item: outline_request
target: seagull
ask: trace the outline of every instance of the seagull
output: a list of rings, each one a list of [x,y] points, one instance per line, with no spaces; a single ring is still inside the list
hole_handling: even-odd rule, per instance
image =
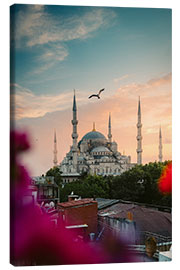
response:
[[[89,98],[96,97],[99,99],[100,99],[100,93],[106,89],[104,88],[100,90],[98,94],[94,94],[90,96],[89,97]]]

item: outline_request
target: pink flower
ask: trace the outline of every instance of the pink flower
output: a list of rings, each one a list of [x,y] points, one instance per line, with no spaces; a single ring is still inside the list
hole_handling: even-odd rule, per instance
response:
[[[11,155],[17,153],[24,151],[30,148],[30,144],[26,133],[21,133],[17,131],[11,131],[10,134],[10,139],[11,151]]]
[[[30,147],[26,134],[12,131],[11,134],[11,175],[10,198],[10,260],[12,264],[16,266],[45,265],[86,264],[104,263],[123,262],[132,262],[132,257],[128,250],[125,241],[115,239],[111,236],[102,243],[95,243],[91,245],[87,242],[75,242],[74,239],[75,235],[71,233],[62,225],[55,227],[51,221],[51,217],[47,214],[43,214],[39,207],[31,201],[26,202],[27,197],[32,195],[30,187],[31,181],[30,177],[25,167],[19,163],[18,158],[19,153],[26,150]]]
[[[73,264],[77,264],[98,263],[102,262],[104,258],[99,251],[97,252],[85,243],[77,242],[73,242],[73,235],[65,230],[65,228],[61,226],[58,228],[54,228],[48,216],[39,214],[31,207],[22,212],[15,221],[13,225],[14,230],[11,236],[13,250],[12,254],[11,261],[14,265],[50,265]]]

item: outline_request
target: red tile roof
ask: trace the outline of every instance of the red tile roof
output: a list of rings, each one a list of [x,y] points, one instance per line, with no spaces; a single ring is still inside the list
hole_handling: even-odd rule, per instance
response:
[[[92,199],[88,198],[84,198],[86,199],[77,200],[73,200],[68,202],[58,203],[58,207],[67,208],[71,207],[84,205],[89,204],[97,204],[97,202]]]

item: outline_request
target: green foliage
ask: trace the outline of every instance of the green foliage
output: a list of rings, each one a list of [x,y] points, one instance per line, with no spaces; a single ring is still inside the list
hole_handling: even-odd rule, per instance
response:
[[[82,179],[75,181],[77,182],[72,182],[64,185],[64,187],[61,187],[60,190],[60,197],[61,201],[67,201],[68,196],[73,190],[74,194],[81,196],[83,198],[90,198],[99,197],[108,198],[109,196],[109,187],[107,182],[105,178],[101,176],[94,175],[86,175],[82,177],[80,178]]]
[[[55,183],[59,186],[60,184],[61,186],[62,180],[60,171],[58,167],[55,167],[50,169],[46,172],[46,176],[53,176],[54,178]]]
[[[82,174],[78,181],[65,184],[64,187],[60,186],[60,197],[61,201],[67,201],[69,195],[72,191],[83,198],[90,198],[97,197],[113,199],[120,199],[124,200],[137,202],[158,205],[167,206],[171,206],[171,196],[165,196],[159,192],[158,187],[158,180],[161,174],[163,169],[167,162],[162,163],[158,162],[151,163],[144,165],[137,165],[131,169],[123,173],[119,176],[102,176],[94,175]]]
[[[151,163],[144,165],[137,165],[129,171],[125,172],[119,176],[114,178],[112,189],[112,196],[113,198],[126,200],[150,204],[157,204],[167,206],[171,206],[171,200],[169,195],[165,200],[165,196],[159,192],[158,187],[158,179],[159,179],[163,169],[167,162],[162,163],[158,162]]]

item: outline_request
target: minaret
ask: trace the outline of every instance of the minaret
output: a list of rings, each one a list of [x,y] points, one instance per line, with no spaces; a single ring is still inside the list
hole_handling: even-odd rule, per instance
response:
[[[109,117],[108,130],[108,142],[111,143],[112,141],[111,127],[111,115],[109,112]]]
[[[162,139],[161,128],[160,126],[159,133],[159,162],[162,162],[162,157],[163,159],[162,152]]]
[[[72,147],[73,157],[73,166],[74,172],[77,172],[77,155],[78,151],[77,144],[77,140],[78,136],[77,131],[77,126],[78,122],[77,117],[77,112],[76,101],[75,90],[74,90],[73,107],[73,121],[72,119],[73,131],[72,135],[73,143]]]
[[[142,164],[142,139],[141,130],[142,126],[141,121],[141,109],[140,102],[140,98],[139,96],[138,111],[138,116],[137,131],[137,151],[136,149],[137,153],[137,163],[138,165]]]
[[[54,155],[53,164],[54,162],[54,167],[56,167],[58,162],[57,159],[57,144],[56,135],[56,131],[54,131],[54,152],[53,150]]]

